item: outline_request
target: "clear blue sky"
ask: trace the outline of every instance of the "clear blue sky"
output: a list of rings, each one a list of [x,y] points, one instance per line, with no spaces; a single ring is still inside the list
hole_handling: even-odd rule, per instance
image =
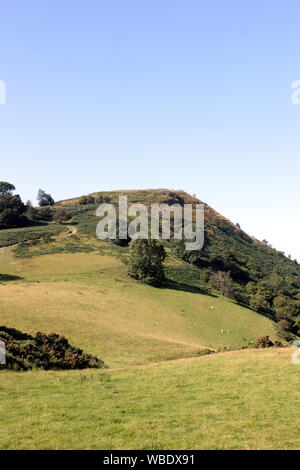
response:
[[[12,182],[23,199],[35,201],[37,191],[41,186],[57,200],[100,190],[168,187],[193,193],[259,239],[266,238],[276,247],[300,259],[299,235],[300,107],[291,103],[291,83],[300,78],[300,4],[298,0],[217,0],[84,0],[11,0],[1,3],[0,20],[0,79],[5,81],[7,89],[7,104],[0,106],[0,132],[1,180]]]

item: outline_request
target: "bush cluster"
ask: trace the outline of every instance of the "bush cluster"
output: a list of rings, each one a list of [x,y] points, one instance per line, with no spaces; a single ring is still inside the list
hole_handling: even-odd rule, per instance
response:
[[[24,333],[12,328],[8,328],[4,326],[0,326],[0,339],[5,343],[6,351],[6,365],[0,365],[0,368],[7,368],[13,370],[19,370],[42,369],[48,370],[97,368],[105,368],[104,362],[96,357],[86,353],[81,350],[70,345],[66,338],[55,333],[47,334],[39,332],[34,336]]]

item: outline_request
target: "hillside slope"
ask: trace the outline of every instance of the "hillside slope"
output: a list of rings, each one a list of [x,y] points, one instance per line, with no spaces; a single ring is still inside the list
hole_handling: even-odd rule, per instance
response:
[[[299,264],[275,249],[267,241],[261,242],[243,231],[238,224],[234,224],[204,203],[205,209],[205,242],[202,250],[186,251],[183,241],[177,241],[171,238],[171,242],[164,242],[165,247],[169,248],[176,257],[199,269],[201,279],[214,288],[224,291],[220,286],[225,281],[227,285],[227,295],[233,298],[240,304],[249,306],[260,313],[270,315],[277,323],[280,336],[288,342],[300,334],[300,268]],[[129,207],[132,203],[142,203],[148,207],[153,203],[178,204],[182,206],[186,203],[193,204],[202,201],[182,191],[162,189],[158,190],[101,192],[72,200],[61,201],[56,207],[63,207],[78,227],[79,232],[94,238],[97,221],[95,210],[99,203],[108,202],[112,204],[117,208],[119,197],[127,195]]]
[[[31,333],[42,331],[49,333],[53,331],[67,337],[70,342],[92,354],[99,355],[110,367],[144,363],[197,355],[205,348],[217,349],[242,347],[262,336],[267,334],[276,339],[274,323],[266,317],[214,293],[205,291],[198,280],[198,287],[180,282],[169,288],[160,289],[138,284],[127,276],[127,268],[120,258],[118,248],[101,241],[101,250],[88,253],[62,253],[17,259],[13,258],[13,248],[6,248],[2,258],[2,266],[5,270],[8,279],[0,284],[1,324]],[[169,257],[168,263],[172,264],[176,262]],[[178,262],[177,267],[185,264]]]
[[[95,230],[98,219],[94,212],[100,200],[117,204],[119,195],[127,194],[129,203],[142,202],[148,206],[152,203],[195,203],[195,198],[181,191],[150,190],[146,191],[123,191],[94,193],[92,201],[80,198],[57,203],[54,210],[62,206],[71,218],[66,224],[45,223],[23,228],[0,231],[1,261],[0,280],[1,324],[31,333],[41,330],[49,333],[53,331],[66,337],[77,346],[100,357],[111,367],[134,364],[140,364],[202,354],[204,349],[219,350],[223,348],[234,349],[247,346],[262,336],[269,335],[273,340],[278,338],[274,322],[268,310],[258,313],[241,301],[230,300],[208,285],[203,276],[212,263],[230,249],[230,269],[234,268],[249,280],[254,279],[258,269],[263,274],[275,271],[296,276],[299,266],[246,234],[206,205],[205,216],[206,242],[202,252],[191,252],[194,258],[185,259],[185,253],[173,248],[172,243],[165,242],[167,256],[165,267],[168,283],[163,290],[139,284],[127,276],[128,247],[98,240],[95,236]],[[237,279],[234,284],[244,295],[245,281]]]
[[[206,281],[207,267],[213,274],[215,256],[229,256],[225,251],[231,249],[230,263],[246,275],[246,279],[235,279],[234,283],[242,293],[246,292],[246,282],[259,285],[260,272],[265,280],[272,271],[293,288],[292,296],[297,296],[296,278],[300,267],[270,248],[253,239],[207,206],[206,215],[206,245],[204,251],[186,259],[185,253],[168,242],[164,242],[167,255],[164,267],[168,282],[162,289],[140,284],[127,276],[129,248],[110,242],[99,241],[95,236],[97,201],[81,204],[76,200],[57,203],[53,211],[63,207],[72,218],[62,224],[37,220],[27,228],[0,230],[0,324],[33,334],[39,331],[64,335],[70,343],[102,359],[110,369],[103,371],[47,371],[35,370],[24,373],[1,370],[0,405],[0,449],[9,449],[263,449],[297,449],[299,445],[297,425],[300,413],[298,369],[291,361],[291,350],[287,348],[261,350],[251,349],[223,352],[227,349],[245,348],[262,336],[269,335],[273,340],[278,339],[276,324],[269,312],[258,313],[252,308],[224,296]],[[161,190],[159,191],[130,192],[130,202],[193,201],[193,196]],[[94,194],[97,199],[116,202],[119,192]],[[224,264],[215,269],[226,269]]]

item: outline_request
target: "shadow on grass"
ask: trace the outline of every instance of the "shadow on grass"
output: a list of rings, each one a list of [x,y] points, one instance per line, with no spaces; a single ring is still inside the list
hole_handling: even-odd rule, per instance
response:
[[[206,295],[217,298],[215,297],[218,297],[207,290],[204,289],[196,286],[192,286],[187,284],[167,279],[167,281],[164,287],[167,288],[179,291],[181,291],[199,294]]]
[[[240,306],[246,309],[250,310],[259,315],[263,316],[276,323],[276,321],[274,317],[271,313],[259,311],[255,310],[248,305],[243,303],[240,303],[236,301],[234,301],[235,304]]]
[[[23,278],[19,276],[4,274],[0,274],[0,282],[5,282],[18,280],[22,280]]]

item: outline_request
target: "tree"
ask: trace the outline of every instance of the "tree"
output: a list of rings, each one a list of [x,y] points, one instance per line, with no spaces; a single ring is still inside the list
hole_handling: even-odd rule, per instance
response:
[[[12,227],[17,226],[27,225],[27,219],[21,215],[25,212],[26,208],[21,199],[19,195],[14,195],[6,193],[0,195],[0,228],[8,228]]]
[[[0,194],[13,194],[11,193],[15,190],[15,186],[10,183],[1,181],[0,184]]]
[[[30,200],[29,199],[26,203],[26,210],[25,214],[28,219],[33,220],[36,218],[37,213],[37,209],[33,207],[33,206]]]
[[[22,214],[26,211],[26,207],[23,203],[19,195],[13,195],[8,192],[2,192],[0,195],[0,229],[15,227],[24,225],[28,225],[28,219]]]
[[[164,247],[155,240],[150,240],[138,239],[132,241],[130,244],[130,260],[128,274],[133,278],[141,282],[155,286],[160,286],[164,284],[165,278],[163,268],[163,262],[165,259],[166,255]]]
[[[262,294],[256,293],[257,294],[250,295],[250,307],[254,310],[263,313],[267,313],[271,311],[271,306],[267,299]]]
[[[63,222],[71,218],[71,215],[67,213],[64,209],[56,209],[53,215],[53,220],[56,222],[61,224]]]
[[[215,288],[224,296],[231,297],[233,293],[233,283],[231,277],[230,272],[225,272],[219,271],[216,273],[212,274],[212,275],[209,280],[209,285],[214,288]]]
[[[94,204],[95,202],[95,198],[93,196],[89,195],[87,196],[82,196],[79,201],[79,204],[84,205],[90,204]]]
[[[48,221],[52,220],[53,214],[53,208],[50,206],[41,206],[37,211],[37,213],[35,217],[38,220],[43,220]]]
[[[16,187],[10,183],[2,181],[0,184],[0,229],[7,228],[25,226],[29,223],[28,219],[23,215],[26,210],[26,207],[23,203],[19,195],[14,195],[12,194]]]
[[[44,190],[40,189],[39,189],[37,197],[38,203],[39,201],[39,206],[43,206],[54,205],[54,200],[51,196],[51,195],[46,193]]]

